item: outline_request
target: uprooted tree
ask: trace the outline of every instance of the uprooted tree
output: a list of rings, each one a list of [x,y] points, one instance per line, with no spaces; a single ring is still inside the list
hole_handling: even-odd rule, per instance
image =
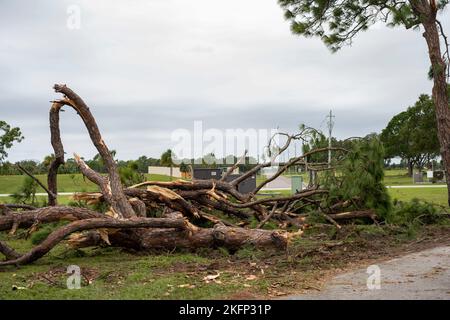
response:
[[[237,185],[263,168],[271,166],[275,160],[295,140],[307,141],[316,131],[303,126],[297,134],[278,133],[284,138],[283,143],[277,144],[273,136],[270,140],[267,149],[270,160],[256,165],[250,170],[230,182],[227,178],[240,162],[231,167],[220,180],[180,180],[167,182],[149,181],[125,188],[122,184],[116,162],[101,135],[95,119],[84,101],[66,85],[54,85],[55,92],[63,94],[63,99],[53,101],[50,110],[51,143],[54,150],[54,156],[49,167],[47,186],[39,182],[48,194],[48,206],[41,208],[20,204],[0,204],[0,232],[7,231],[12,235],[20,228],[27,229],[28,236],[43,225],[54,222],[65,221],[63,225],[51,232],[46,239],[25,254],[18,253],[5,242],[0,241],[0,251],[6,258],[0,266],[26,264],[37,260],[63,241],[76,248],[104,245],[116,246],[136,250],[213,247],[223,247],[237,249],[244,245],[252,245],[256,247],[285,249],[292,237],[299,236],[307,225],[306,218],[311,215],[317,215],[340,229],[338,221],[357,218],[373,221],[384,216],[389,209],[387,193],[382,183],[383,174],[379,167],[384,164],[380,142],[355,142],[355,152],[342,148],[331,148],[334,154],[334,165],[330,167],[327,163],[305,161],[313,155],[329,151],[328,147],[311,150],[280,165],[277,172],[273,176],[262,182],[252,192],[245,194],[238,191]],[[92,169],[75,153],[74,158],[82,174],[100,188],[99,193],[79,193],[74,196],[77,200],[87,203],[86,207],[58,206],[57,201],[57,182],[58,168],[65,163],[64,150],[60,134],[59,116],[63,107],[73,108],[83,120],[91,140],[103,161],[107,174],[102,175]],[[315,184],[297,193],[285,196],[257,197],[257,193],[268,183],[281,175],[290,167],[307,165],[308,169],[323,173],[323,185]],[[270,222],[275,223],[276,229],[268,230],[262,227]],[[354,184],[346,179],[346,173],[352,179],[365,178]],[[106,210],[94,210],[92,206],[101,203]],[[333,174],[340,165],[342,174],[338,175]]]

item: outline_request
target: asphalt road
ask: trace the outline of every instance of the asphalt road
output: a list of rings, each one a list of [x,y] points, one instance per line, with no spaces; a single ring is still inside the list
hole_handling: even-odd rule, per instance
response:
[[[379,285],[379,289],[376,288],[377,283],[375,280],[377,273],[377,267],[372,267],[369,274],[367,268],[353,271],[336,276],[319,292],[308,293],[300,295],[289,296],[287,299],[301,300],[321,299],[341,300],[345,299],[354,300],[366,299],[373,300],[380,300],[405,299],[409,300],[428,299],[450,300],[450,246],[443,246],[411,254],[384,262],[378,263],[380,279]],[[370,276],[369,286],[373,289],[368,289],[368,277]]]
[[[263,189],[266,190],[290,190],[291,188],[291,179],[287,177],[283,176],[279,176],[279,177],[268,183],[267,183]]]

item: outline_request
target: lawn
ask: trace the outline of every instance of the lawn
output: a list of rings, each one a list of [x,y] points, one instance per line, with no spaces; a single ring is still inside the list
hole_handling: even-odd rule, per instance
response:
[[[93,183],[86,179],[80,174],[62,174],[58,176],[58,192],[75,192],[77,191],[84,192],[98,191],[98,187]],[[12,175],[8,176],[0,176],[0,194],[10,194],[16,192],[20,186],[25,176],[21,175]],[[37,178],[45,184],[47,180],[47,175],[36,175]],[[38,191],[40,193],[45,191],[41,188],[39,186]]]
[[[87,192],[98,191],[98,187],[94,184],[88,180],[84,178],[81,174],[59,174],[58,177],[58,192]],[[0,176],[0,194],[9,194],[13,193],[17,191],[22,182],[25,177],[22,175],[8,175],[6,176]],[[165,181],[170,181],[170,177],[165,175],[146,174],[146,180]],[[47,180],[47,175],[36,175],[37,178],[45,184]],[[42,188],[38,187],[38,193],[46,192]]]
[[[446,202],[447,193],[445,188],[403,188],[401,189],[389,189],[392,198],[405,201],[417,198],[444,205]],[[59,192],[85,192],[98,191],[98,187],[88,180],[83,178],[82,174],[62,174],[58,176],[58,186]],[[19,175],[14,175],[12,176],[0,176],[0,194],[10,194],[16,192],[25,176]],[[411,178],[406,176],[406,170],[393,169],[395,170],[385,170],[385,185],[407,185],[411,184]],[[165,181],[170,181],[170,177],[163,175],[154,175],[146,174],[146,180]],[[285,195],[290,194],[289,190],[278,191],[270,192],[271,191],[259,192],[265,195]],[[59,204],[68,204],[71,200],[71,196],[59,196]],[[10,197],[0,197],[0,203],[9,203],[13,202]],[[45,183],[46,179],[46,175],[37,175],[38,178]],[[264,177],[257,175],[257,183],[263,182]],[[44,202],[47,197],[37,197]],[[45,192],[40,187],[38,192]]]
[[[412,177],[407,176],[407,170],[403,169],[388,169],[390,170],[385,170],[385,174],[384,183],[389,186],[392,185],[414,185]]]
[[[154,255],[134,255],[115,248],[97,248],[78,250],[69,250],[63,245],[59,245],[42,259],[31,265],[18,269],[9,268],[0,273],[0,299],[131,299],[178,299],[182,298],[199,299],[222,297],[237,287],[244,287],[240,281],[232,281],[227,274],[221,274],[222,281],[231,282],[226,286],[215,282],[207,283],[201,279],[209,272],[188,272],[192,269],[210,265],[214,261],[207,257],[191,253],[178,253]],[[66,283],[68,277],[67,270],[68,265],[78,265],[83,276],[81,282],[81,290],[67,290]],[[31,242],[22,240],[8,240],[11,245],[23,252],[31,249]],[[177,270],[177,266],[183,266],[182,270]],[[166,272],[169,268],[173,272]],[[13,287],[20,288],[13,291]],[[1,235],[4,240],[7,236]]]
[[[385,185],[389,186],[396,185],[414,185],[413,180],[413,179],[405,174],[400,174],[396,175],[385,175],[384,181]]]
[[[447,205],[447,188],[425,188],[388,188],[388,192],[393,200],[396,199],[402,201],[408,201],[414,198],[430,202],[441,205]],[[286,196],[292,193],[288,190],[282,190],[272,191],[262,191],[258,194],[261,196]]]
[[[391,194],[392,199],[397,199],[403,201],[408,201],[414,198],[416,198],[441,205],[447,205],[447,188],[390,188],[388,189],[390,196]]]
[[[66,195],[62,195],[64,196],[58,196],[58,204],[61,205],[68,205],[72,200],[73,202],[72,196]],[[46,203],[48,199],[47,196],[36,196],[39,206]],[[14,199],[11,197],[0,197],[0,203],[15,203]]]

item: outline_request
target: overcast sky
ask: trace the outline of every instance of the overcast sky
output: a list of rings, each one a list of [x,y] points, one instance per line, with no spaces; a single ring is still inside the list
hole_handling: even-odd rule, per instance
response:
[[[202,120],[205,128],[242,128],[269,129],[274,128],[294,132],[300,123],[322,129],[326,128],[325,117],[330,107],[336,115],[335,134],[340,138],[380,131],[392,116],[414,103],[420,93],[430,93],[432,84],[427,78],[428,62],[426,45],[421,32],[377,26],[358,36],[352,45],[333,55],[318,39],[307,39],[292,35],[276,0],[87,0],[83,1],[27,0],[0,0],[0,118],[15,126],[20,126],[26,139],[9,151],[9,160],[40,159],[52,152],[49,137],[48,119],[49,101],[60,97],[51,90],[54,83],[65,83],[77,92],[91,108],[109,147],[118,151],[118,159],[129,159],[144,155],[157,157],[172,144],[171,133],[181,127],[192,131],[195,120]],[[71,109],[62,114],[61,127],[66,152],[71,155],[74,151],[89,159],[96,153],[81,122]],[[81,29],[68,29],[69,5],[78,5],[81,10]],[[450,15],[448,11],[440,18],[450,33]]]

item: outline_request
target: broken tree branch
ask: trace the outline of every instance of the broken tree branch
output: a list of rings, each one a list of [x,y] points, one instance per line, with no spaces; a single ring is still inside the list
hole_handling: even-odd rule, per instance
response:
[[[54,88],[56,92],[64,94],[66,98],[56,102],[58,103],[68,105],[75,109],[84,122],[89,134],[91,140],[101,156],[104,162],[108,175],[108,188],[106,188],[106,198],[112,199],[110,204],[113,211],[120,217],[130,218],[136,216],[135,212],[125,196],[118,171],[117,165],[103,139],[101,135],[95,119],[84,101],[73,91],[65,85],[55,84]]]
[[[52,193],[48,193],[48,200],[49,206],[53,206],[57,205],[57,176],[59,167],[64,164],[64,150],[63,145],[61,140],[59,122],[59,114],[63,104],[54,101],[50,109],[49,116],[51,139],[51,143],[54,150],[54,158],[50,165],[47,177],[47,181],[48,187],[51,192]]]
[[[221,181],[226,181],[226,179],[229,175],[233,173],[234,171],[239,165],[243,160],[244,162],[248,151],[246,150],[245,150],[243,155],[234,165],[230,167],[227,171],[222,177],[220,180]]]
[[[44,191],[50,196],[54,197],[58,196],[51,191],[36,177],[26,169],[19,164],[17,163],[16,165],[19,169],[21,171],[25,174],[31,178],[40,186],[44,189]]]
[[[144,228],[148,227],[153,228],[165,228],[186,229],[187,225],[184,219],[152,218],[135,218],[131,220],[121,220],[105,218],[95,218],[76,221],[58,229],[50,234],[41,244],[35,247],[27,253],[16,258],[16,259],[0,262],[0,266],[13,265],[20,265],[32,262],[40,258],[48,252],[67,236],[75,232],[94,229],[105,228]]]

